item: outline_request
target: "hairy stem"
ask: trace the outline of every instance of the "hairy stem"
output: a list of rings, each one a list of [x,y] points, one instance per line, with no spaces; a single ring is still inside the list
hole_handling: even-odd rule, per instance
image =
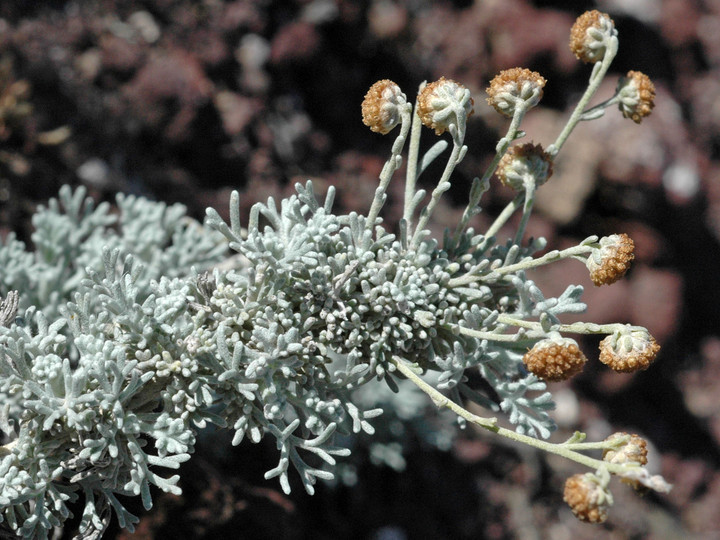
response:
[[[453,140],[453,147],[452,151],[442,175],[436,187],[431,194],[431,199],[427,206],[421,212],[416,228],[412,237],[411,248],[415,250],[423,239],[423,233],[426,229],[431,216],[442,195],[449,187],[449,180],[455,168],[461,159],[461,153],[463,148],[462,141]]]
[[[475,180],[471,189],[472,197],[463,213],[463,215],[455,230],[453,237],[453,245],[457,245],[461,236],[467,227],[469,221],[473,215],[474,208],[479,204],[480,198],[485,191],[476,188],[476,184],[481,185],[487,182],[494,173],[500,161],[507,151],[511,142],[517,138],[519,133],[519,126],[527,110],[523,105],[517,105],[516,109],[506,135],[499,141],[496,147],[496,153],[492,161],[483,174],[482,178]],[[487,237],[492,236],[490,229],[486,235]]]
[[[410,109],[408,108],[402,114],[401,130],[393,145],[392,154],[385,164],[381,172],[378,186],[370,209],[368,213],[366,224],[366,229],[372,230],[385,200],[385,193],[390,182],[395,172],[400,166],[402,161],[401,154],[411,124],[410,117]]]
[[[600,459],[593,458],[579,452],[579,450],[588,450],[601,449],[610,447],[609,443],[553,443],[544,441],[498,426],[496,417],[485,418],[472,413],[451,400],[418,376],[412,368],[401,358],[393,357],[393,362],[399,371],[432,399],[433,403],[440,409],[447,408],[466,420],[482,428],[514,441],[551,453],[561,456],[596,470],[605,466],[609,472],[619,474],[638,466],[607,463]]]
[[[607,40],[606,51],[602,61],[594,64],[588,87],[578,103],[566,125],[554,143],[548,147],[547,152],[554,157],[560,150],[575,127],[582,119],[586,106],[597,90],[616,54],[618,49],[618,40],[614,35]]]
[[[422,129],[422,122],[420,116],[414,112],[412,122],[408,152],[408,159],[406,171],[404,210],[403,218],[407,225],[407,229],[411,230],[412,215],[415,209],[412,202],[415,195],[415,191],[418,174],[418,163],[420,143],[420,137]],[[418,96],[426,84],[422,83],[418,90]],[[417,100],[413,110],[417,111]]]
[[[580,257],[585,254],[592,252],[593,246],[586,244],[581,244],[561,251],[555,250],[549,252],[542,257],[525,259],[517,263],[492,269],[481,275],[476,272],[475,268],[471,269],[463,275],[448,281],[448,286],[453,287],[464,286],[479,281],[495,281],[501,276],[538,267],[555,262],[559,260],[574,257]],[[486,267],[478,265],[475,267],[481,271]]]

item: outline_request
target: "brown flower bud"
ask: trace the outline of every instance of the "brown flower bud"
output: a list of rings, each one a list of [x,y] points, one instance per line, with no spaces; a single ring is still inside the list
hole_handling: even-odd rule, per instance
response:
[[[590,523],[602,523],[607,519],[610,500],[602,487],[587,474],[575,474],[566,480],[564,488],[564,500],[570,507],[574,515],[582,521]]]
[[[642,118],[650,115],[654,106],[655,88],[648,76],[641,72],[637,71],[629,71],[626,77],[621,78],[618,84],[617,92],[620,98],[619,108],[625,118],[630,118],[637,124],[641,123]]]
[[[605,449],[603,452],[603,460],[615,464],[636,463],[643,465],[647,465],[647,442],[636,434],[632,434],[629,438],[623,445],[615,449]],[[624,432],[617,432],[604,439],[609,442],[618,439],[628,437],[628,434]]]
[[[628,373],[647,369],[656,357],[660,349],[654,338],[643,328],[627,326],[603,339],[600,343],[600,361],[615,371]]]
[[[464,133],[466,119],[474,113],[473,100],[470,96],[470,92],[462,85],[452,80],[441,77],[440,79],[428,84],[423,88],[418,96],[418,104],[417,113],[420,117],[423,125],[435,130],[436,135],[442,134],[453,124]]]
[[[634,244],[631,238],[625,233],[607,236],[600,239],[600,247],[594,250],[586,261],[586,266],[590,272],[590,276],[594,284],[598,286],[605,284],[611,284],[623,277],[629,268],[631,262],[634,258]]]
[[[543,91],[546,81],[539,73],[523,68],[516,67],[511,69],[502,71],[492,79],[486,91],[488,95],[487,102],[503,115],[512,117],[519,103],[526,103],[526,110],[538,104],[543,95]]]
[[[539,342],[523,356],[523,361],[529,371],[546,381],[553,382],[566,380],[582,371],[583,367],[587,360],[575,341],[569,338],[549,338]]]
[[[525,189],[528,180],[533,180],[536,186],[543,185],[552,174],[552,157],[538,144],[527,143],[525,144],[512,146],[501,159],[497,168],[496,175],[503,184],[517,191]]]
[[[389,80],[385,79],[379,81],[372,85],[366,95],[362,104],[362,111],[363,123],[373,131],[384,135],[389,132],[401,122],[402,110],[407,102],[405,94],[403,94],[397,84]]]
[[[588,63],[595,63],[601,61],[605,55],[607,48],[607,41],[610,37],[618,35],[613,20],[606,14],[596,10],[592,10],[584,13],[577,19],[571,29],[570,46],[573,53],[582,61]]]
[[[617,439],[627,439],[621,446],[614,448],[608,448],[603,451],[603,460],[610,463],[619,464],[636,463],[640,465],[646,465],[648,461],[647,456],[648,450],[646,441],[636,434],[630,435],[623,432],[618,432],[609,436],[606,441],[611,442]],[[648,490],[649,488],[636,479],[628,478],[621,478],[621,481],[631,486],[637,491],[643,492]]]

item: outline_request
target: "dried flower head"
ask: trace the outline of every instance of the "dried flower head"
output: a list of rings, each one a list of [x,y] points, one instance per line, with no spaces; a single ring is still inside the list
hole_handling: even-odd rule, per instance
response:
[[[569,338],[549,338],[539,342],[523,356],[523,361],[529,371],[547,381],[554,382],[566,380],[581,372],[587,360],[575,341]]]
[[[523,68],[515,68],[502,71],[492,79],[486,91],[488,95],[487,102],[502,114],[509,117],[513,116],[518,105],[523,102],[525,110],[534,107],[541,100],[546,81],[539,73]]]
[[[374,132],[386,134],[396,127],[400,123],[403,109],[406,105],[407,101],[405,94],[401,91],[399,86],[392,81],[385,79],[377,82],[373,84],[366,94],[362,104],[362,111],[363,123],[367,126]]]
[[[565,483],[563,499],[570,507],[574,515],[582,521],[593,523],[602,523],[608,518],[608,509],[612,502],[612,497],[599,483],[593,474],[589,473],[585,474],[576,474],[567,479]]]
[[[617,36],[617,32],[614,26],[613,20],[606,14],[596,10],[592,10],[584,13],[576,20],[571,30],[570,47],[573,53],[582,61],[588,63],[595,63],[602,60],[606,53],[608,41],[611,37]]]
[[[474,111],[473,106],[474,102],[470,95],[470,91],[462,85],[452,80],[441,77],[440,79],[428,84],[423,88],[418,96],[418,105],[417,112],[425,126],[435,130],[436,135],[443,134],[453,123],[460,133],[464,134],[466,120]]]
[[[602,340],[599,346],[600,350],[599,360],[615,371],[620,372],[633,372],[647,369],[657,356],[660,347],[646,329],[627,325]]]
[[[605,449],[603,453],[603,460],[607,462],[617,464],[636,463],[642,465],[647,465],[647,442],[642,438],[636,434],[630,435],[624,432],[616,432],[604,440],[611,442],[617,439],[623,439],[626,441],[618,447]]]
[[[622,464],[635,463],[641,465],[647,465],[647,442],[639,436],[635,434],[629,435],[623,432],[619,432],[613,434],[606,439],[607,442],[614,442],[618,445],[612,448],[608,448],[603,451],[603,460],[610,463],[617,464]],[[631,486],[636,490],[643,492],[649,488],[636,478],[628,478],[623,477],[620,481]]]
[[[649,116],[654,106],[655,88],[648,76],[641,72],[637,71],[629,71],[626,76],[620,79],[617,88],[617,93],[620,99],[619,108],[625,118],[631,118],[634,122],[639,124],[645,116]]]
[[[611,284],[623,277],[629,268],[631,263],[634,258],[634,242],[627,234],[621,233],[601,238],[599,242],[600,247],[594,250],[586,261],[586,265],[590,273],[590,278],[597,287],[606,284]]]
[[[532,182],[537,186],[544,184],[552,174],[552,157],[538,144],[527,143],[520,145],[515,145],[509,149],[499,162],[496,175],[503,184],[517,191],[525,190],[528,182]]]

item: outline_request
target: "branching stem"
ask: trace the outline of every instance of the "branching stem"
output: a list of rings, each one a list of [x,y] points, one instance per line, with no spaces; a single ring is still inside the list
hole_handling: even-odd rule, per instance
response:
[[[462,418],[482,428],[514,441],[522,443],[532,447],[567,458],[595,470],[605,467],[609,472],[621,475],[631,469],[636,469],[638,465],[626,465],[609,463],[602,460],[590,457],[580,452],[607,448],[611,448],[613,444],[605,442],[586,443],[582,442],[554,443],[544,441],[498,426],[496,417],[479,417],[451,400],[425,381],[402,359],[398,357],[393,357],[393,361],[398,371],[411,381],[421,390],[428,395],[439,409],[448,408]]]
[[[618,50],[618,41],[617,37],[613,36],[607,40],[606,51],[602,61],[594,64],[587,89],[578,103],[566,125],[554,143],[548,147],[547,151],[550,155],[555,156],[564,144],[572,131],[583,118],[586,106],[598,89]]]
[[[472,196],[464,212],[462,217],[455,230],[453,237],[453,245],[457,245],[461,236],[467,227],[476,207],[480,203],[480,198],[485,191],[476,188],[481,185],[487,182],[494,173],[500,161],[507,151],[511,142],[523,134],[518,128],[527,110],[524,101],[516,107],[513,117],[506,134],[498,143],[496,147],[496,153],[492,161],[483,174],[482,178],[474,180],[471,190]],[[486,234],[487,238],[494,234],[491,227]],[[518,208],[515,206],[510,215]],[[503,220],[500,225],[504,224]]]
[[[485,268],[478,265],[463,275],[449,280],[448,285],[451,287],[466,286],[474,282],[483,281],[495,282],[502,276],[538,267],[555,262],[562,259],[571,258],[580,258],[584,255],[592,252],[593,246],[588,244],[582,244],[559,251],[555,250],[551,251],[541,257],[535,258],[527,258],[517,263],[488,270],[483,274],[478,274],[476,269],[481,270]]]

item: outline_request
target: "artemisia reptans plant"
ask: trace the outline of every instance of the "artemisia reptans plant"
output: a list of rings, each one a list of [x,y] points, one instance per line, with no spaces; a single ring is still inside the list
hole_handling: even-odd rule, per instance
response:
[[[639,123],[653,108],[654,86],[644,74],[630,71],[609,100],[587,109],[617,50],[618,38],[610,17],[594,10],[581,16],[571,30],[571,50],[592,67],[588,88],[553,145],[519,143],[522,117],[542,99],[545,77],[522,67],[504,70],[489,83],[487,103],[510,120],[489,168],[472,182],[467,206],[456,226],[441,241],[431,238],[428,226],[439,200],[450,187],[452,173],[465,156],[466,121],[477,105],[464,85],[445,78],[421,86],[414,107],[395,83],[384,79],[371,87],[362,105],[363,121],[378,134],[397,132],[367,215],[333,213],[334,187],[320,203],[310,181],[278,205],[271,199],[252,208],[246,228],[241,225],[238,193],[231,196],[229,224],[210,208],[204,225],[188,220],[182,208],[119,195],[117,214],[68,188],[34,216],[33,253],[11,235],[0,246],[0,425],[5,443],[0,449],[0,512],[2,532],[26,538],[47,538],[70,517],[71,508],[81,508],[79,538],[99,538],[114,514],[122,527],[132,530],[138,519],[123,506],[122,496],[140,496],[146,509],[152,506],[151,486],[179,494],[178,475],[163,477],[158,470],[176,469],[193,454],[198,431],[210,423],[233,432],[232,444],[273,436],[279,451],[278,465],[265,473],[289,493],[292,471],[310,494],[317,479],[332,479],[339,458],[351,452],[337,443],[362,432],[371,436],[393,409],[372,400],[386,388],[428,396],[439,407],[452,409],[460,425],[472,424],[527,445],[567,457],[590,469],[567,480],[564,497],[580,520],[603,522],[612,503],[608,481],[615,475],[639,489],[669,490],[663,478],[648,474],[645,442],[636,435],[618,434],[592,444],[581,432],[564,442],[551,444],[553,401],[545,383],[573,377],[589,361],[571,335],[604,334],[598,359],[619,373],[649,368],[660,348],[645,328],[624,324],[562,323],[561,314],[583,312],[582,287],[570,284],[559,297],[546,297],[530,277],[535,268],[569,258],[586,265],[594,285],[603,286],[622,278],[633,259],[633,241],[625,234],[587,238],[574,247],[539,254],[546,246],[544,239],[525,240],[525,231],[538,188],[552,180],[553,162],[578,121],[600,118],[608,107],[617,105],[623,115]],[[469,226],[493,180],[511,187],[517,195],[483,233]],[[380,216],[388,187],[405,159],[404,213],[397,231],[387,231]],[[418,176],[448,151],[444,169],[429,195],[417,186]],[[506,417],[515,429],[502,428],[494,417],[481,417],[467,409],[471,402]],[[440,139],[421,157],[419,142],[425,125]],[[513,238],[497,238],[515,212],[520,214]]]

